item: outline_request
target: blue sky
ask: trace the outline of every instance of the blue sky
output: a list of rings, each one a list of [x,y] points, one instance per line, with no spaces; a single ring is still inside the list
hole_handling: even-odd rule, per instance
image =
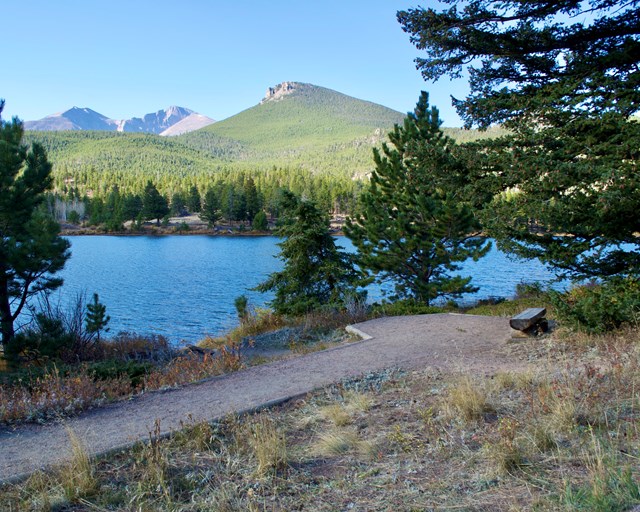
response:
[[[438,1],[413,2],[390,0],[172,0],[10,0],[2,6],[2,60],[0,70],[0,97],[6,100],[3,119],[15,115],[29,121],[76,106],[89,107],[115,120],[138,116],[172,105],[184,106],[219,120],[259,103],[267,88],[283,81],[300,81],[322,86],[406,112],[413,109],[421,90],[428,90],[447,127],[462,124],[451,106],[450,94],[461,97],[467,92],[466,84],[443,79],[436,84],[424,82],[412,61],[420,55],[395,19],[396,11],[412,7],[438,5]]]

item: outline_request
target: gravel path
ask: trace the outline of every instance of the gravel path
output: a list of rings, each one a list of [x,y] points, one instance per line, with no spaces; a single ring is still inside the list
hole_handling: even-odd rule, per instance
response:
[[[180,428],[181,422],[219,419],[230,413],[237,413],[284,401],[347,378],[386,368],[398,367],[403,368],[426,367],[487,373],[520,365],[504,349],[512,334],[506,318],[446,314],[388,317],[357,324],[353,328],[371,338],[327,350],[250,368],[179,389],[148,393],[130,400],[89,411],[64,423],[20,426],[14,429],[0,426],[0,482],[18,478],[37,469],[62,462],[71,454],[66,427],[71,428],[86,445],[91,453],[98,454],[125,447],[148,437],[158,419],[163,435]]]

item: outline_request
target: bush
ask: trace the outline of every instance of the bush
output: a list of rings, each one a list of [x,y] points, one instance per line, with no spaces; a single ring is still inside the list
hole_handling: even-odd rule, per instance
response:
[[[592,333],[600,333],[616,329],[624,324],[637,323],[640,313],[640,282],[637,278],[627,277],[625,278],[612,278],[601,283],[592,283],[575,287],[564,293],[550,292],[550,298],[556,310],[559,319],[576,328]]]
[[[132,388],[137,388],[143,384],[145,375],[151,371],[155,366],[154,364],[147,362],[108,360],[91,364],[88,368],[88,373],[92,376],[94,380],[114,380],[126,377],[130,382]]]
[[[56,359],[61,357],[66,352],[72,349],[75,340],[73,335],[65,329],[62,319],[50,316],[39,312],[35,317],[35,326],[17,334],[11,342],[6,348],[6,354],[11,360],[20,357],[33,360],[37,359],[46,358]]]

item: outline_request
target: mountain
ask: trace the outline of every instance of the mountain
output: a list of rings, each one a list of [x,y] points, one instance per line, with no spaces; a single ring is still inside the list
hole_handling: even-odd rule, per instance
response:
[[[103,115],[88,108],[80,108],[75,106],[64,112],[54,114],[37,121],[24,121],[25,130],[50,131],[75,130],[88,130],[115,131],[117,128],[117,122],[108,118]]]
[[[267,89],[265,96],[260,103],[231,117],[200,130],[197,136],[202,137],[201,132],[237,141],[254,149],[272,154],[282,152],[301,151],[344,143],[350,143],[362,138],[373,137],[379,139],[397,123],[403,122],[404,114],[374,103],[354,98],[330,89],[305,83],[293,82],[285,82]],[[185,140],[190,140],[190,134],[181,137]]]
[[[284,82],[268,89],[260,103],[233,116],[201,129],[176,137],[179,141],[192,148],[208,153],[223,153],[232,157],[235,164],[262,169],[277,167],[302,168],[315,173],[342,173],[351,176],[361,176],[370,172],[373,166],[371,148],[381,142],[394,124],[403,122],[404,114],[374,103],[354,98],[330,89],[305,83],[293,82]]]
[[[205,127],[215,122],[214,120],[206,116],[193,112],[170,126],[160,133],[161,136],[170,136],[179,135],[197,130]]]
[[[145,133],[150,133],[164,135],[176,135],[204,127],[214,122],[212,119],[182,107],[172,106],[154,113],[147,114],[141,118],[134,118],[126,120],[113,120],[88,108],[74,107],[64,112],[51,115],[36,121],[26,121],[24,125],[26,130],[41,131],[84,130],[109,131]]]

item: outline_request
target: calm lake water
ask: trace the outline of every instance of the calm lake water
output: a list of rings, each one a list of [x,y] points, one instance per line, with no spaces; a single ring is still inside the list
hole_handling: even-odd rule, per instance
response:
[[[72,255],[62,273],[65,283],[52,299],[65,304],[79,293],[86,293],[88,299],[96,291],[111,317],[111,333],[122,331],[162,334],[174,343],[183,340],[192,343],[207,335],[217,335],[236,325],[237,321],[233,301],[238,296],[245,293],[253,306],[263,306],[271,297],[250,290],[274,271],[281,269],[282,263],[275,256],[279,250],[276,237],[223,237],[190,235],[186,236],[100,236],[70,237]],[[494,248],[488,256],[476,263],[465,264],[463,275],[472,275],[474,283],[481,291],[465,300],[495,296],[512,297],[517,283],[535,281],[550,282],[555,277],[536,261],[513,260]],[[381,290],[377,287],[368,292],[371,300],[381,299]],[[348,239],[340,237],[337,242],[347,250],[353,249]]]

